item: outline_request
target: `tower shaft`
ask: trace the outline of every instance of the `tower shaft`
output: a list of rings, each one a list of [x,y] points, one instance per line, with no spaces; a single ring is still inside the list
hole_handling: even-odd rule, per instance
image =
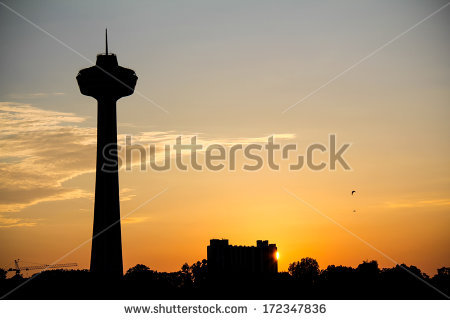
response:
[[[118,167],[117,146],[117,135],[116,102],[114,98],[108,96],[98,97],[97,148],[97,155],[95,193],[94,220],[90,270],[96,273],[107,274],[114,277],[123,275],[123,268],[121,238],[120,210],[119,193]]]

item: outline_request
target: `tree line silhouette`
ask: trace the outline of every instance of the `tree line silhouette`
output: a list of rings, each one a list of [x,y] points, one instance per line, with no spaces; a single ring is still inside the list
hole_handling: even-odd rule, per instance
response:
[[[190,265],[185,262],[177,272],[159,272],[139,263],[127,271],[121,280],[115,281],[100,278],[86,270],[47,270],[34,275],[31,281],[18,274],[6,280],[6,271],[0,268],[0,297],[23,284],[19,288],[9,294],[5,299],[447,299],[450,292],[450,267],[439,268],[434,276],[430,277],[415,266],[400,265],[390,268],[379,268],[377,261],[364,261],[355,268],[344,266],[329,265],[326,269],[321,270],[315,259],[306,257],[289,265],[288,271],[272,274],[226,273],[213,275],[208,272],[208,264],[206,259]]]

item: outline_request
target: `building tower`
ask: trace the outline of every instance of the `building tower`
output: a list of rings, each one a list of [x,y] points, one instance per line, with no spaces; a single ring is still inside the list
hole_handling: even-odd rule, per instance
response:
[[[210,244],[207,248],[207,254],[208,272],[210,276],[214,277],[218,276],[222,277],[226,276],[239,274],[256,275],[261,275],[276,274],[278,271],[278,261],[277,248],[276,244],[269,244],[268,240],[257,240],[257,246],[238,246],[230,245],[228,239],[211,239]]]
[[[119,66],[116,55],[108,53],[108,41],[106,32],[106,53],[97,55],[96,65],[82,70],[78,74],[76,78],[82,94],[96,99],[98,103],[96,177],[93,234],[90,267],[90,271],[109,278],[118,278],[123,276],[119,192],[118,172],[116,104],[117,100],[133,93],[137,80],[137,76],[133,70]]]

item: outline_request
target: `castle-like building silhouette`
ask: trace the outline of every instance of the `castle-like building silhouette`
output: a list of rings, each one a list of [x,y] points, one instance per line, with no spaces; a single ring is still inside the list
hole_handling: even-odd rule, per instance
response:
[[[137,80],[137,76],[133,70],[119,66],[116,55],[108,53],[108,41],[106,32],[106,49],[104,54],[97,55],[96,65],[79,71],[76,78],[82,94],[96,99],[98,103],[96,177],[93,233],[91,254],[90,271],[99,275],[118,278],[123,276],[123,268],[121,235],[119,192],[117,146],[117,131],[116,104],[117,100],[133,93]]]
[[[273,274],[278,272],[277,249],[276,244],[269,244],[268,240],[257,240],[257,246],[237,246],[229,245],[229,241],[226,239],[211,239],[210,244],[207,249],[208,272],[212,275],[218,276],[229,273],[242,274]]]

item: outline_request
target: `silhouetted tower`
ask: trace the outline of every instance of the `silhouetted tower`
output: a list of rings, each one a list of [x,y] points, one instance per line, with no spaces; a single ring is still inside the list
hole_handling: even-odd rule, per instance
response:
[[[133,93],[137,80],[137,76],[133,70],[119,66],[116,55],[108,53],[108,43],[106,30],[106,54],[98,54],[95,66],[81,70],[76,78],[82,94],[95,98],[98,103],[97,136],[97,155],[94,218],[90,270],[102,276],[115,277],[121,277],[123,273],[121,238],[120,211],[118,174],[116,101],[122,97],[128,96]]]

